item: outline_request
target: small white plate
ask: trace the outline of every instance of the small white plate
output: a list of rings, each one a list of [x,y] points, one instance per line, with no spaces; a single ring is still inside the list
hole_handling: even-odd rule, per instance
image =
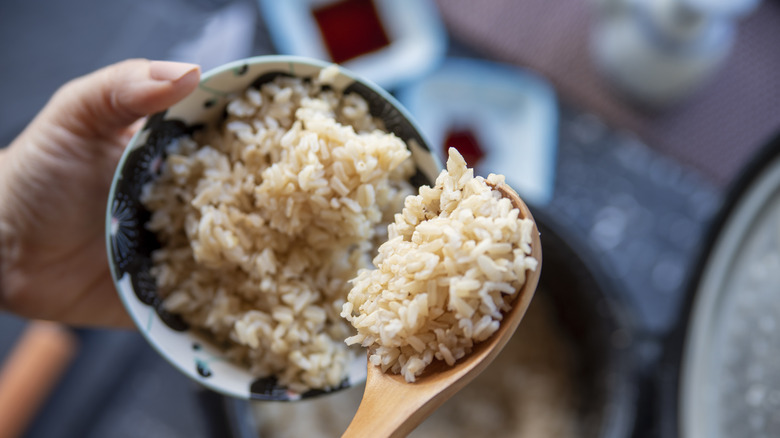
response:
[[[346,68],[386,89],[393,89],[402,84],[423,76],[432,70],[443,60],[447,47],[447,34],[434,2],[430,0],[373,0],[376,12],[390,43],[378,50],[364,54],[341,63]],[[333,62],[326,46],[313,12],[316,8],[328,6],[338,2],[333,0],[258,0],[263,18],[276,49],[283,54],[303,56]]]
[[[508,65],[483,60],[450,58],[445,61],[438,70],[427,77],[399,91],[398,98],[412,114],[437,154],[444,158],[446,137],[452,129],[466,130],[472,133],[482,148],[484,156],[475,166],[475,173],[485,176],[491,172],[505,175],[508,182],[526,202],[538,206],[545,205],[551,200],[553,192],[558,132],[558,108],[554,90],[546,80],[528,71]]]

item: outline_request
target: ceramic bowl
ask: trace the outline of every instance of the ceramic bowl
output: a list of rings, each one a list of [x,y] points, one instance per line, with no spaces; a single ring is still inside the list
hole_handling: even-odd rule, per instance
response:
[[[295,400],[324,393],[316,390],[301,395],[279,386],[273,377],[254,378],[246,368],[228,360],[218,346],[191,330],[182,318],[163,309],[150,269],[152,265],[151,254],[160,245],[154,234],[144,227],[151,214],[139,202],[142,187],[157,177],[165,163],[165,147],[179,137],[187,135],[194,130],[219,124],[223,118],[228,99],[252,85],[259,85],[279,75],[287,75],[305,78],[316,77],[320,70],[332,64],[304,58],[287,56],[263,56],[236,61],[204,73],[198,88],[183,100],[166,110],[150,116],[143,127],[131,140],[118,165],[109,195],[106,222],[106,236],[110,267],[116,288],[126,308],[142,334],[160,354],[183,373],[211,389],[227,395],[244,399]],[[383,120],[387,130],[394,133],[408,144],[416,143],[421,146],[413,148],[412,155],[418,170],[412,181],[416,186],[432,183],[442,167],[405,109],[386,92],[374,84],[341,68],[332,88],[359,94],[368,101],[370,114]],[[342,386],[347,387],[365,380],[365,358],[350,366],[350,375]]]

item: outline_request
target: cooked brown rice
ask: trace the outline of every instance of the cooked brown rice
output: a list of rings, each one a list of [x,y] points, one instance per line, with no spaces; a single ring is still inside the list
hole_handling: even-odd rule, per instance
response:
[[[446,169],[439,176],[434,187],[422,186],[418,195],[406,198],[403,210],[389,227],[389,240],[381,245],[374,261],[375,269],[361,269],[340,314],[357,329],[357,334],[348,338],[347,344],[358,344],[369,348],[369,361],[385,371],[402,374],[407,381],[413,382],[435,358],[451,365],[470,352],[474,343],[485,340],[498,329],[504,311],[508,310],[520,287],[524,284],[526,271],[536,269],[537,261],[529,255],[533,222],[529,219],[518,219],[519,210],[486,183],[503,184],[504,176],[490,174],[487,179],[475,177],[459,153],[451,147]]]
[[[344,95],[322,85],[328,82],[336,71],[327,69],[310,81],[281,76],[257,89],[251,88],[227,104],[227,119],[219,130],[209,131],[194,139],[184,138],[170,146],[161,177],[144,188],[142,202],[153,213],[147,227],[156,233],[163,247],[153,253],[153,272],[166,309],[181,315],[187,322],[225,345],[230,357],[249,365],[254,376],[273,376],[294,391],[338,386],[345,377],[348,363],[357,354],[344,344],[352,329],[339,315],[349,289],[348,281],[361,269],[369,266],[377,244],[386,239],[386,227],[413,189],[407,181],[415,170],[406,146],[397,136],[382,131],[382,123],[369,115],[366,100],[355,94]]]

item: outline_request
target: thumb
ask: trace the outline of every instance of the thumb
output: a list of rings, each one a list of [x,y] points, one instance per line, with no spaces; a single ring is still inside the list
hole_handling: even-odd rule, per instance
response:
[[[174,104],[194,90],[198,83],[200,75],[199,66],[192,64],[163,61],[151,61],[143,59],[134,59],[117,63],[76,79],[63,86],[54,96],[41,115],[48,122],[52,122],[84,138],[99,137],[110,138],[126,128],[141,117],[160,111]]]

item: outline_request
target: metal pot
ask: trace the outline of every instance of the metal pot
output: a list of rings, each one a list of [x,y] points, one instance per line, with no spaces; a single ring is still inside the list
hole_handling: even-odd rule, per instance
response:
[[[714,222],[702,251],[692,283],[684,316],[670,338],[659,382],[659,415],[662,420],[659,436],[682,436],[687,438],[752,437],[780,436],[780,343],[777,336],[780,331],[780,135],[767,143],[730,188],[723,208]]]
[[[577,387],[565,393],[572,398],[577,426],[574,436],[589,438],[623,438],[631,436],[634,425],[638,385],[632,338],[630,308],[608,279],[592,261],[596,260],[576,237],[562,234],[552,218],[535,210],[534,214],[541,232],[544,254],[543,272],[535,301],[523,323],[533,324],[524,330],[523,324],[507,348],[486,371],[469,385],[491,384],[494,389],[498,381],[510,385],[511,376],[497,377],[496,373],[512,372],[511,363],[507,369],[507,362],[533,354],[510,352],[514,340],[521,346],[525,338],[531,343],[536,342],[524,337],[545,336],[532,330],[541,327],[539,317],[549,317],[571,348],[571,380]],[[337,436],[339,428],[347,424],[359,401],[362,389],[352,388],[346,392],[325,396],[314,400],[286,404],[227,400],[226,406],[234,436],[244,438],[273,436],[272,429],[288,433],[308,433],[298,429],[304,421],[314,422],[320,436]],[[484,408],[479,399],[485,393],[468,386],[447,403],[461,404],[454,408],[446,404],[428,421],[445,421],[464,407]],[[536,314],[534,324],[528,319],[537,300],[546,307],[544,315]],[[430,436],[434,428],[423,423],[416,432],[420,436]],[[525,403],[529,399],[521,394],[504,402]],[[516,436],[512,430],[501,430],[490,436]],[[516,373],[528,373],[527,364],[517,363]],[[467,425],[467,419],[455,418]]]

